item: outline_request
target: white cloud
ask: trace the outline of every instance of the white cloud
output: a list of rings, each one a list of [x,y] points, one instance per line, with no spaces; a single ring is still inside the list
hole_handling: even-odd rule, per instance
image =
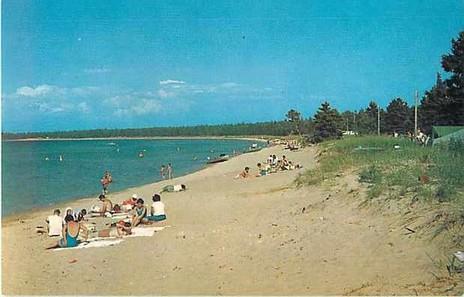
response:
[[[167,80],[163,80],[159,82],[160,85],[164,85],[177,84],[184,84],[187,82],[179,80],[173,80],[169,79]]]
[[[58,113],[70,111],[72,110],[74,106],[72,104],[66,103],[53,104],[44,102],[38,102],[34,104],[38,108],[39,112],[46,113]]]
[[[82,102],[77,105],[78,110],[83,113],[88,113],[90,112],[90,108],[88,104],[86,102]]]
[[[176,95],[174,92],[170,92],[163,89],[158,90],[158,93],[157,93],[160,98],[164,98],[173,97]]]
[[[44,84],[45,85],[40,85],[34,88],[35,87],[24,86],[17,89],[15,94],[19,96],[30,97],[38,97],[46,95],[50,93],[56,89],[56,87]]]
[[[102,67],[98,68],[92,68],[84,69],[84,72],[90,74],[98,74],[111,72],[111,69],[105,68],[106,67]]]
[[[111,97],[104,100],[104,104],[108,105],[109,108],[113,108],[114,110],[113,114],[116,116],[137,116],[149,114],[154,114],[160,112],[163,108],[163,106],[159,100],[158,101],[150,91],[146,93],[136,93],[124,94]]]

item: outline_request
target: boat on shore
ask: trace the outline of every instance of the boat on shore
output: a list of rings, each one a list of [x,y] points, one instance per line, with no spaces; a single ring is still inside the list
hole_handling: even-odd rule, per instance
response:
[[[230,158],[229,155],[225,154],[220,154],[219,157],[217,157],[213,159],[208,160],[207,163],[208,164],[213,164],[227,161]]]
[[[248,153],[257,152],[263,149],[261,148],[263,147],[259,147],[258,144],[255,143],[251,145],[248,149],[243,152],[244,153]]]

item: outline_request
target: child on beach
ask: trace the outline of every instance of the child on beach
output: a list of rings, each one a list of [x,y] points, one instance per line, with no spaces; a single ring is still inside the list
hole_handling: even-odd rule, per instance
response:
[[[48,218],[46,219],[48,231],[48,235],[51,236],[59,236],[61,233],[63,225],[63,219],[60,215],[60,211],[59,209],[55,209],[53,215],[48,216]]]
[[[258,170],[257,178],[258,177],[264,176],[268,174],[267,170],[263,167],[261,163],[259,163],[257,164]]]
[[[243,171],[233,178],[237,179],[242,178],[246,178],[251,177],[251,173],[250,175],[249,170],[250,168],[249,167],[245,167],[244,171]]]
[[[151,215],[146,217],[148,220],[157,222],[160,221],[166,220],[165,207],[164,203],[162,202],[161,201],[161,196],[158,194],[154,194],[152,198],[153,199],[153,203],[151,207]]]

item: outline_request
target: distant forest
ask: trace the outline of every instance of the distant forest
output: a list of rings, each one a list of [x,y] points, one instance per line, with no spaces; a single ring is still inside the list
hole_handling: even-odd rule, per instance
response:
[[[377,102],[371,101],[366,108],[355,111],[346,111],[342,113],[330,106],[329,102],[323,102],[313,118],[304,118],[298,110],[290,109],[281,121],[215,125],[203,125],[187,127],[166,127],[119,129],[103,129],[72,131],[50,132],[13,133],[2,133],[3,139],[46,138],[100,138],[123,137],[175,137],[182,136],[186,137],[201,136],[254,136],[259,135],[268,136],[307,135],[318,141],[335,137],[340,137],[343,131],[352,131],[357,134],[393,133],[406,134],[414,132],[414,121],[415,115],[414,106],[409,106],[403,98],[392,98],[386,109],[379,108]],[[464,32],[460,32],[458,38],[451,41],[451,52],[442,56],[441,62],[443,70],[447,73],[448,79],[443,79],[437,72],[436,81],[432,88],[423,95],[418,106],[418,128],[426,134],[430,134],[433,125],[443,125],[464,126]]]
[[[293,127],[292,123],[285,121],[275,121],[273,122],[249,123],[214,125],[204,125],[185,127],[164,127],[142,128],[114,129],[103,129],[53,132],[12,133],[2,133],[3,139],[45,138],[102,138],[125,137],[160,137],[219,136],[228,136],[261,135],[278,136],[287,135],[291,133]]]

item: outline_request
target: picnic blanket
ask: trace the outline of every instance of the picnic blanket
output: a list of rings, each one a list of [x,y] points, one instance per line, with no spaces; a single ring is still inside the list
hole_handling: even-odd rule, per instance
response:
[[[101,238],[94,238],[100,240],[91,240],[80,243],[79,245],[75,247],[65,248],[57,248],[53,250],[55,251],[65,250],[80,249],[85,248],[100,247],[104,247],[117,245],[123,241],[123,239],[109,240],[101,240]]]
[[[99,247],[104,247],[116,245],[122,242],[124,239],[116,239],[116,237],[96,237],[80,243],[78,246],[69,248],[58,248],[54,249],[55,251],[60,250],[80,249],[84,248]],[[132,234],[124,237],[124,238],[131,237],[148,237],[153,236],[156,231],[160,231],[171,226],[159,226],[155,227],[138,227],[132,228]]]

